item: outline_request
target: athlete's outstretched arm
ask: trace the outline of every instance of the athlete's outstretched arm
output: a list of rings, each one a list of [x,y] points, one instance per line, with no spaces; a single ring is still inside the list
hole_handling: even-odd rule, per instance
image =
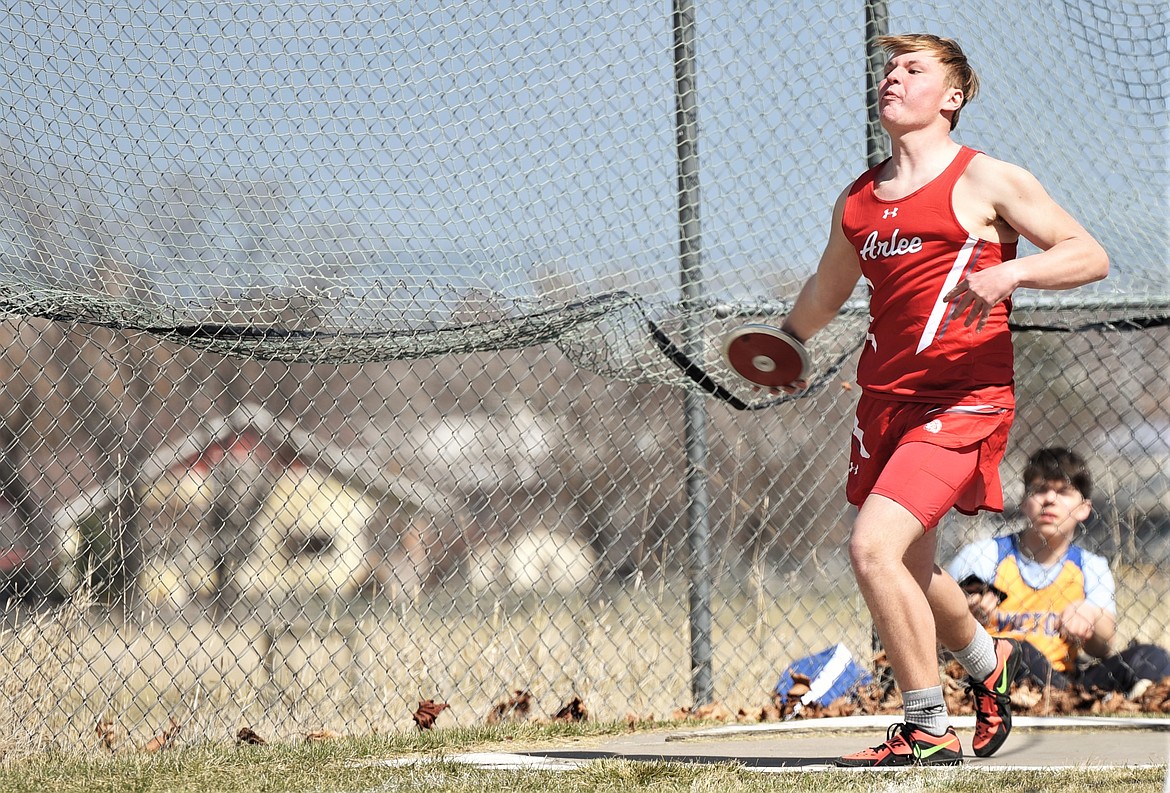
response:
[[[805,342],[830,322],[853,292],[861,273],[856,251],[846,237],[842,228],[842,218],[848,190],[844,190],[839,196],[834,206],[829,237],[815,273],[803,286],[791,310],[782,324],[782,329]]]

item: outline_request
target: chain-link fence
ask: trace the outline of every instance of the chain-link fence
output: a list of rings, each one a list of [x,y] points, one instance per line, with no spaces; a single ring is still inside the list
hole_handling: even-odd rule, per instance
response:
[[[531,693],[533,715],[550,716],[577,696],[596,718],[665,717],[692,700],[681,403],[678,389],[619,384],[576,369],[552,348],[339,368],[263,363],[202,354],[147,338],[30,320],[4,324],[4,695],[0,702],[7,741],[86,744],[97,722],[114,720],[143,742],[174,716],[193,735],[228,736],[245,724],[273,737],[317,729],[362,733],[408,728],[419,699],[448,702],[447,723],[477,724],[518,690]],[[842,549],[850,521],[841,494],[855,391],[846,378],[814,397],[750,414],[711,404],[712,641],[715,694],[731,708],[766,705],[779,672],[791,660],[839,641],[867,659],[871,630]],[[1092,463],[1100,493],[1080,541],[1110,556],[1118,583],[1121,638],[1169,644],[1170,489],[1167,485],[1170,402],[1167,331],[1105,330],[1069,334],[1018,333],[1021,407],[1004,469],[1009,511],[1003,518],[951,519],[941,528],[945,555],[968,539],[1004,530],[1022,493],[1019,464],[1034,446],[1063,444],[1082,451]]]
[[[275,739],[320,729],[359,734],[408,728],[420,699],[448,703],[444,723],[477,724],[512,697],[545,717],[576,701],[598,719],[663,717],[710,696],[734,708],[762,705],[787,662],[840,641],[867,660],[872,629],[842,552],[851,520],[841,495],[855,399],[852,355],[864,333],[857,305],[813,341],[815,392],[760,410],[737,410],[697,387],[684,362],[740,400],[758,399],[720,367],[718,339],[736,322],[782,313],[818,260],[833,199],[875,153],[871,127],[872,35],[926,28],[959,38],[981,75],[984,93],[963,112],[960,140],[1027,167],[1108,247],[1114,272],[1103,284],[1066,294],[1017,295],[1019,411],[1005,468],[1007,515],[945,522],[941,551],[1009,527],[1023,458],[1038,445],[1068,445],[1089,457],[1100,490],[1081,540],[1110,558],[1119,585],[1120,637],[1169,644],[1166,561],[1170,561],[1170,409],[1167,316],[1166,10],[1162,4],[1022,3],[817,3],[469,2],[45,2],[12,0],[0,22],[0,354],[0,748],[145,743],[162,731],[219,740],[246,725]]]

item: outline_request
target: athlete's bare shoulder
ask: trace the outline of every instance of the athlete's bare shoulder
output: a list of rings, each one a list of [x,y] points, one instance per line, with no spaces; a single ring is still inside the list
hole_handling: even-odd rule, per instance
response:
[[[980,153],[973,158],[956,184],[953,195],[953,204],[956,215],[965,228],[978,237],[1003,242],[1014,242],[1018,234],[1008,219],[1011,214],[1008,208],[1043,193],[1043,188],[1032,174],[1020,166]]]
[[[1005,192],[1010,193],[1030,192],[1040,187],[1038,180],[1025,168],[990,156],[984,153],[979,153],[972,159],[964,173],[964,178],[976,192],[997,203]]]

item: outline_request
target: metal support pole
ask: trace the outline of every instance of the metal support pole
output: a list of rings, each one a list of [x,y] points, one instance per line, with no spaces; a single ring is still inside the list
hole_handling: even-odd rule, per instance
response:
[[[878,86],[884,74],[885,52],[875,44],[878,37],[888,34],[888,9],[886,0],[869,0],[864,3],[865,13],[865,37],[867,57],[866,82],[866,102],[867,116],[866,139],[868,168],[877,165],[890,155],[889,141],[880,123],[878,104]],[[884,693],[892,688],[894,683],[887,664],[878,668],[875,663],[874,669],[876,681]],[[874,661],[884,652],[875,626],[871,631],[871,644]]]
[[[678,170],[678,203],[680,234],[680,277],[684,351],[693,360],[702,360],[704,337],[702,300],[696,81],[695,76],[695,14],[692,0],[674,0],[673,13],[676,108],[676,135]],[[702,393],[689,389],[683,395],[685,434],[687,508],[686,512],[689,564],[690,647],[693,699],[695,707],[713,702],[711,618],[710,525],[707,467],[708,448],[706,403]]]
[[[876,44],[876,39],[880,36],[887,35],[889,27],[887,0],[870,0],[864,3],[865,13],[865,30],[867,57],[866,86],[867,128],[866,132],[867,152],[867,163],[870,168],[890,156],[889,141],[880,123],[878,108],[878,86],[884,74],[885,54]]]

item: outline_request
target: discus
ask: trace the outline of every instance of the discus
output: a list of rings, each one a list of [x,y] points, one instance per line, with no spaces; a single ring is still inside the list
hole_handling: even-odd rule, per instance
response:
[[[748,324],[729,333],[725,339],[724,350],[725,359],[734,371],[745,380],[757,387],[778,390],[788,390],[801,388],[811,372],[811,362],[805,346],[793,336],[775,327],[764,324]]]

